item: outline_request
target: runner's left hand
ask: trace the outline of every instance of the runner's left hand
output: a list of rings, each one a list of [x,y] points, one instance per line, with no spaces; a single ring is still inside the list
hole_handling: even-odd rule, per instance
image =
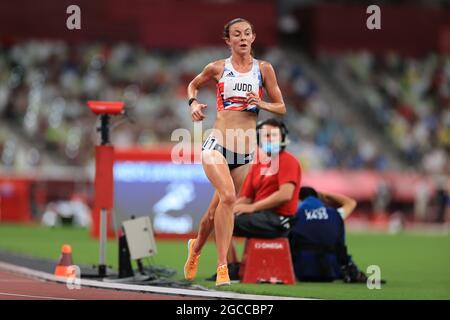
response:
[[[251,105],[255,105],[259,107],[261,106],[262,102],[261,98],[256,94],[254,92],[250,92],[248,93],[247,94],[247,104]]]

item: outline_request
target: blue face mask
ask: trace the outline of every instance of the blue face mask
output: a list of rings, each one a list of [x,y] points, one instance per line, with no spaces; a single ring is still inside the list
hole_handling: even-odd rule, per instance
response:
[[[270,155],[274,155],[278,154],[281,150],[281,147],[279,143],[263,143],[261,144],[261,148],[266,154]]]

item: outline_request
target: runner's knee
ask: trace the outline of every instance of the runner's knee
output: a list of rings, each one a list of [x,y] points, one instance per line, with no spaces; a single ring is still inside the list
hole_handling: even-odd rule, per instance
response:
[[[230,191],[225,191],[219,194],[220,198],[220,201],[225,205],[234,205],[234,202],[235,204],[237,198],[233,189],[230,193]]]

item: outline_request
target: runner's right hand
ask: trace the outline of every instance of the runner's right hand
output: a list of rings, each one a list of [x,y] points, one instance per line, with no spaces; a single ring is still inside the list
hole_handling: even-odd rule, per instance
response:
[[[208,106],[205,104],[198,103],[197,101],[194,101],[191,106],[191,116],[193,121],[202,121],[205,117],[205,116],[202,110]]]

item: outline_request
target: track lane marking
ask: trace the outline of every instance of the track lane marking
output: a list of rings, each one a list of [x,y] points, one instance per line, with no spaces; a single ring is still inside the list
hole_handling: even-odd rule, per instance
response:
[[[43,296],[39,296],[22,294],[8,293],[4,292],[0,292],[0,297],[1,295],[6,296],[11,296],[22,297],[35,298],[42,299],[59,300],[75,300],[77,299],[63,298],[53,297]]]

